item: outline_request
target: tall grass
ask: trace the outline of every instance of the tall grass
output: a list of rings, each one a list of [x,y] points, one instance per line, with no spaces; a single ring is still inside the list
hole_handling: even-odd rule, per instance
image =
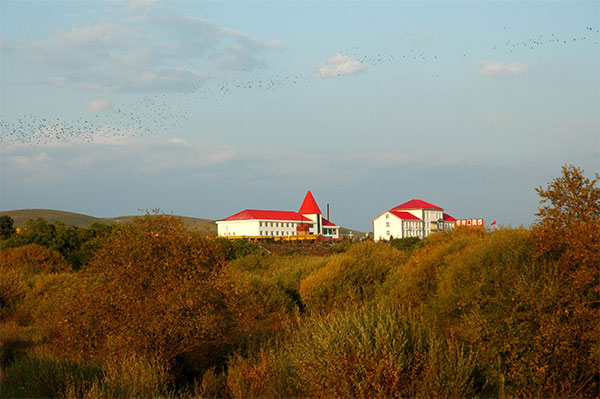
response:
[[[228,387],[233,397],[403,397],[419,395],[453,397],[475,396],[479,391],[475,378],[477,373],[473,356],[460,345],[451,339],[439,340],[422,322],[421,318],[404,310],[378,306],[368,306],[349,311],[331,313],[327,316],[313,317],[300,324],[297,330],[290,329],[285,340],[269,347],[252,359],[235,358],[230,366],[228,377]]]

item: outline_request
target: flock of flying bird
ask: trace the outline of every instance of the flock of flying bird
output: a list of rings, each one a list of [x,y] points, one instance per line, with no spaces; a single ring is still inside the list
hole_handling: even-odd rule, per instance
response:
[[[188,83],[177,92],[143,96],[140,100],[130,103],[118,108],[112,107],[89,116],[71,120],[54,117],[41,117],[30,113],[9,121],[0,114],[0,146],[7,146],[15,144],[37,146],[60,143],[116,143],[134,138],[167,131],[173,132],[184,122],[189,119],[189,113],[198,114],[210,109],[209,103],[224,105],[223,100],[233,93],[244,90],[274,91],[286,86],[306,84],[320,79],[317,72],[309,68],[301,69],[294,73],[266,74],[259,67],[257,71],[241,71],[235,75],[217,76]],[[434,62],[443,57],[438,54],[432,55],[421,46],[417,40],[401,54],[372,54],[362,51],[357,47],[347,48],[339,52],[368,68],[373,68],[388,64],[413,61],[424,62]],[[597,53],[600,30],[587,26],[584,33],[574,36],[551,34],[538,36],[519,41],[510,40],[494,45],[492,50],[496,52],[505,49],[512,53],[524,50],[534,50],[542,46],[563,46],[577,42],[593,42]],[[468,52],[460,52],[461,56],[466,57]],[[173,94],[177,96],[176,101],[171,101]]]

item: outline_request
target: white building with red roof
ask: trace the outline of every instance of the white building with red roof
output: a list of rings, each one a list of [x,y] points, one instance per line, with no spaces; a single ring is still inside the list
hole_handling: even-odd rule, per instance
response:
[[[451,229],[455,227],[456,219],[444,212],[443,208],[421,200],[414,199],[395,207],[381,214],[376,218],[372,220],[374,240],[388,240],[392,238],[399,238],[416,237],[423,238],[427,236],[432,232],[439,231],[446,229]]]
[[[221,220],[216,221],[219,236],[232,237],[283,237],[296,236],[300,232],[307,231],[308,234],[319,235],[329,238],[339,238],[340,227],[323,217],[322,213],[311,192],[308,191],[298,212],[290,211],[259,210],[247,209]]]

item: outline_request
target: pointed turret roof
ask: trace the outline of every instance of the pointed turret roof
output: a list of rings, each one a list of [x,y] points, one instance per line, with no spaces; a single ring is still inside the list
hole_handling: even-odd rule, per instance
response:
[[[306,195],[302,204],[299,211],[300,214],[322,214],[322,213],[317,204],[310,190],[309,190]]]

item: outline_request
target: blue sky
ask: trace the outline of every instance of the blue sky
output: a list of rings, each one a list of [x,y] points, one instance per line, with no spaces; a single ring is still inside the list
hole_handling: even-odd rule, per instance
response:
[[[584,168],[589,176],[600,169],[600,15],[599,2],[389,2],[363,1],[298,2],[123,0],[91,1],[0,1],[1,109],[1,209],[51,208],[103,216],[118,216],[155,208],[181,215],[220,219],[244,209],[296,210],[310,188],[323,209],[330,202],[333,222],[368,232],[371,219],[387,209],[416,197],[434,203],[456,218],[480,217],[506,225],[530,225],[539,201],[534,189],[559,175],[561,165],[571,163]]]

